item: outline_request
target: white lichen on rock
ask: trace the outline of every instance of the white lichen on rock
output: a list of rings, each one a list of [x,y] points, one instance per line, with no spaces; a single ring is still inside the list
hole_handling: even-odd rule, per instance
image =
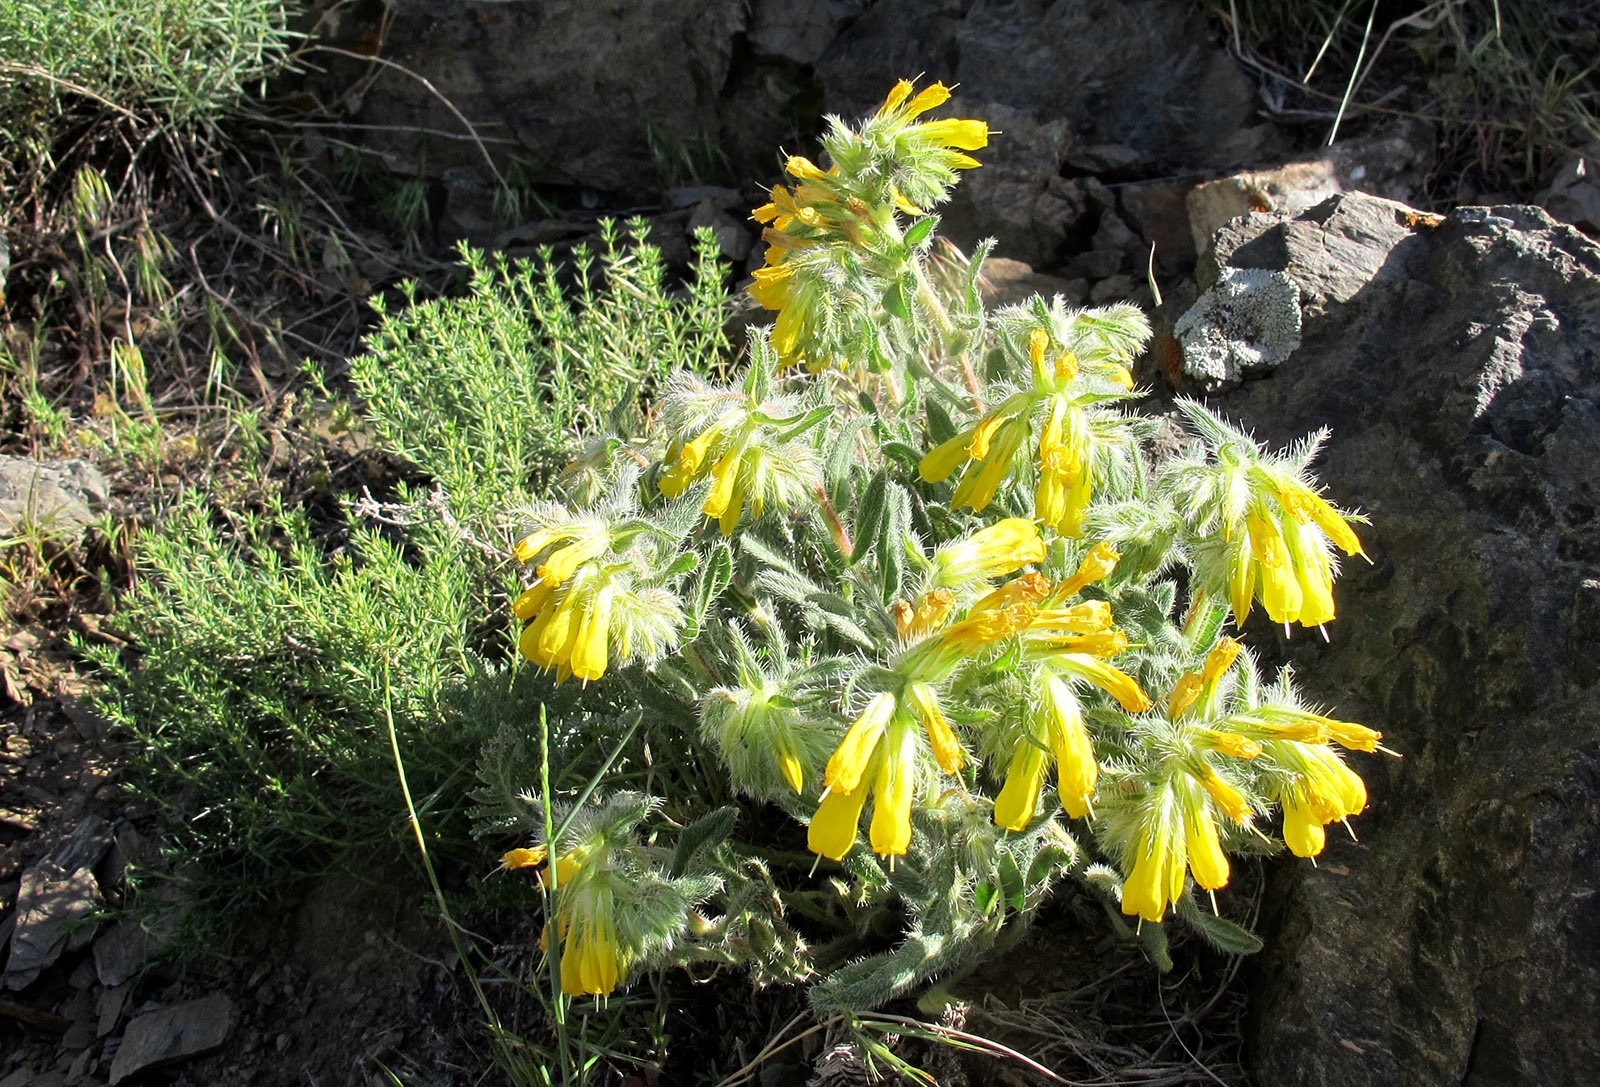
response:
[[[1174,325],[1174,335],[1182,346],[1185,373],[1211,388],[1240,380],[1243,376],[1276,368],[1301,345],[1300,289],[1286,274],[1273,270],[1225,268],[1215,286],[1204,293]]]

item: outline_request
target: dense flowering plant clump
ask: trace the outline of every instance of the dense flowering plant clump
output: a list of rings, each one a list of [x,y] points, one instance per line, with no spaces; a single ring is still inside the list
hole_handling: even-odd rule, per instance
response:
[[[989,311],[980,292],[983,251],[931,273],[937,207],[990,138],[982,120],[928,118],[951,92],[903,82],[857,127],[832,119],[821,162],[790,155],[785,183],[754,213],[770,248],[748,291],[777,321],[752,333],[742,375],[677,374],[656,391],[649,429],[590,442],[577,477],[603,481],[528,510],[513,556],[525,574],[512,603],[522,657],[560,681],[574,677],[651,718],[648,753],[611,752],[548,845],[544,831],[505,855],[505,867],[538,867],[552,881],[565,991],[605,995],[649,963],[747,964],[763,979],[809,980],[818,1009],[849,1013],[882,1002],[986,949],[1066,878],[1102,894],[1145,935],[1176,918],[1226,949],[1251,947],[1255,938],[1217,912],[1235,857],[1281,849],[1312,858],[1325,849],[1326,827],[1362,812],[1367,790],[1343,753],[1380,751],[1378,732],[1306,707],[1288,671],[1263,677],[1242,630],[1256,604],[1275,623],[1322,627],[1335,619],[1336,552],[1364,557],[1353,516],[1327,501],[1307,469],[1320,435],[1287,452],[1269,451],[1198,402],[1179,401],[1188,446],[1158,461],[1132,372],[1151,326],[1132,305],[1076,310],[1059,298]],[[903,910],[912,939],[874,947],[852,916],[867,907]]]

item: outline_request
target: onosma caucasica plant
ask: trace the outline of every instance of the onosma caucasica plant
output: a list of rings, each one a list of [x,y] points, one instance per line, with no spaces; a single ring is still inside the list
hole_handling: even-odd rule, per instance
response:
[[[1327,502],[1307,470],[1320,435],[1287,452],[1269,451],[1198,403],[1179,402],[1189,448],[1157,464],[1130,370],[1150,327],[1133,305],[1076,310],[1059,298],[987,310],[978,287],[984,251],[956,261],[934,247],[935,209],[989,141],[984,121],[928,118],[949,91],[901,82],[861,124],[831,120],[824,166],[796,155],[756,218],[769,248],[749,293],[777,319],[751,339],[743,369],[724,381],[682,372],[653,393],[652,428],[590,441],[580,495],[527,510],[515,557],[522,570],[520,652],[531,664],[649,715],[657,731],[649,762],[615,751],[579,797],[504,858],[508,867],[537,866],[554,889],[561,985],[570,993],[609,994],[647,963],[748,964],[759,979],[808,979],[819,1011],[868,1009],[1013,937],[1038,903],[1065,877],[1090,887],[1151,939],[1175,916],[1223,947],[1248,950],[1255,938],[1209,909],[1230,880],[1229,853],[1321,852],[1326,827],[1363,811],[1367,791],[1343,753],[1376,751],[1379,734],[1304,704],[1287,672],[1266,678],[1235,632],[1252,610],[1307,629],[1332,622],[1338,557],[1363,555],[1350,515]],[[890,916],[908,919],[897,941],[882,930]],[[570,735],[592,726],[580,718],[554,726]]]

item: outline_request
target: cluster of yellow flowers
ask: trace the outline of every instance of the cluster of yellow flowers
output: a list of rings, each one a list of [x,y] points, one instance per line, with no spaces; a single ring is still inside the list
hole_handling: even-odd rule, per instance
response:
[[[1285,840],[1296,855],[1309,858],[1321,852],[1325,842],[1324,825],[1359,813],[1366,805],[1365,785],[1328,746],[1331,740],[1351,750],[1377,751],[1380,733],[1355,723],[1338,721],[1291,706],[1266,706],[1223,714],[1217,705],[1219,683],[1241,654],[1237,640],[1225,637],[1208,655],[1202,671],[1184,674],[1170,691],[1165,716],[1183,735],[1185,754],[1139,807],[1137,828],[1124,860],[1129,873],[1122,898],[1122,912],[1158,922],[1182,894],[1186,867],[1200,888],[1212,892],[1227,884],[1231,870],[1221,847],[1218,827],[1221,818],[1247,829],[1256,815],[1245,795],[1206,758],[1209,751],[1243,762],[1261,759],[1287,772],[1275,798],[1283,806]]]
[[[1110,406],[1134,393],[1130,365],[1150,326],[1132,306],[1072,312],[1060,301],[973,317],[972,342],[1008,364],[1015,381],[996,381],[986,408],[969,372],[976,420],[917,459],[913,397],[885,397],[902,418],[861,425],[833,444],[813,431],[847,404],[875,405],[871,390],[832,373],[812,383],[812,397],[772,395],[782,365],[802,361],[815,371],[841,363],[893,315],[912,324],[927,316],[904,304],[913,286],[937,309],[918,245],[897,216],[924,217],[990,136],[981,120],[920,120],[951,94],[901,81],[857,131],[835,122],[828,168],[792,155],[785,169],[795,180],[755,212],[769,247],[749,293],[778,317],[740,392],[681,375],[666,391],[652,458],[627,479],[635,512],[665,498],[681,548],[652,569],[700,572],[696,631],[725,585],[737,599],[725,635],[697,641],[701,732],[718,747],[739,789],[802,813],[819,764],[822,788],[806,832],[810,852],[839,862],[857,846],[869,799],[868,844],[890,863],[911,851],[918,797],[951,797],[966,826],[1011,849],[1052,822],[1039,805],[1052,771],[1061,811],[1093,822],[1095,836],[1122,868],[1122,913],[1159,923],[1193,885],[1213,893],[1231,879],[1226,849],[1276,802],[1289,850],[1308,858],[1324,849],[1326,826],[1364,810],[1367,789],[1336,749],[1380,751],[1378,731],[1299,708],[1288,679],[1265,700],[1239,640],[1218,636],[1229,608],[1238,627],[1258,600],[1273,622],[1318,626],[1333,619],[1334,548],[1365,557],[1350,519],[1318,495],[1299,458],[1268,454],[1198,404],[1180,404],[1204,440],[1169,466],[1146,470],[1133,426]],[[634,589],[645,567],[625,555],[633,523],[586,513],[549,514],[514,550],[537,576],[513,603],[523,656],[563,678],[596,679],[631,652],[646,609]],[[646,952],[620,903],[628,894],[615,853],[589,843],[563,852],[555,866],[564,991],[606,994]],[[901,500],[898,522],[881,513],[877,550],[849,542],[842,496],[890,492]],[[1032,517],[1006,516],[949,543],[950,510],[1005,506],[1014,475],[1032,486]],[[1174,555],[1187,566],[1196,631],[1169,619],[1178,588],[1155,580]],[[786,566],[780,547],[819,536],[825,520],[836,549]],[[733,546],[694,524],[693,503],[729,537],[770,509],[784,510]],[[974,749],[999,782],[990,804],[971,770]],[[1161,503],[1147,523],[1100,516],[1100,511]],[[507,852],[506,868],[545,866],[545,848]],[[823,764],[838,722],[828,708],[843,703],[849,723]],[[795,679],[784,654],[825,664]],[[766,591],[794,605],[794,615],[774,616]],[[935,486],[961,473],[943,510]],[[1159,706],[1148,696],[1184,667]],[[875,441],[883,463],[853,459]],[[919,358],[951,404],[960,398]],[[663,604],[661,630],[684,617]],[[724,578],[706,574],[714,550]]]
[[[858,134],[841,129],[830,145],[836,159],[863,156],[874,158],[873,168],[842,172],[837,161],[825,171],[804,156],[788,156],[785,170],[799,182],[792,190],[780,185],[772,190],[770,202],[756,209],[752,218],[765,225],[762,238],[768,243],[764,267],[755,271],[751,296],[766,309],[778,312],[770,340],[785,365],[802,362],[817,370],[835,363],[833,345],[818,339],[821,311],[835,305],[842,276],[829,274],[829,267],[846,251],[852,264],[866,265],[884,282],[893,282],[907,270],[907,255],[895,211],[918,218],[926,213],[907,198],[906,189],[919,199],[942,195],[939,179],[980,164],[965,152],[986,147],[989,133],[986,122],[960,119],[920,122],[916,118],[950,100],[950,90],[938,82],[913,95],[910,81],[901,80]]]
[[[591,856],[592,850],[579,845],[558,857],[555,866],[555,885],[560,896],[557,914],[557,933],[561,943],[560,984],[565,994],[606,996],[625,980],[624,962],[613,917],[614,897],[599,859]],[[509,850],[501,859],[501,870],[538,867],[541,882],[550,883],[546,846]],[[540,950],[548,950],[548,925],[540,940]]]
[[[942,626],[955,598],[946,585],[1003,577],[1045,557],[1037,525],[1023,518],[1007,518],[938,550],[934,559],[935,583],[916,604],[904,600],[896,610],[905,640],[889,666],[893,687],[874,696],[846,733],[826,765],[824,795],[809,828],[808,843],[813,852],[838,860],[855,844],[857,824],[870,793],[876,798],[869,836],[874,851],[885,856],[905,855],[911,838],[910,817],[917,776],[917,728],[924,730],[939,772],[954,775],[967,760],[935,692],[958,665],[1003,639],[1019,637],[1045,697],[1033,734],[1019,742],[1004,789],[995,805],[995,820],[1018,830],[1033,818],[1047,763],[1052,755],[1060,768],[1063,797],[1084,798],[1091,792],[1097,769],[1070,684],[1081,679],[1109,692],[1130,712],[1141,712],[1151,705],[1136,681],[1104,660],[1129,648],[1126,636],[1112,628],[1111,610],[1101,601],[1066,604],[1082,587],[1110,575],[1118,559],[1115,551],[1102,543],[1087,553],[1076,574],[1055,586],[1037,572],[1022,575],[980,596],[959,620]]]
[[[555,670],[559,681],[574,675],[585,681],[597,680],[607,670],[610,617],[617,589],[606,571],[590,562],[610,549],[611,538],[604,521],[585,519],[542,529],[527,536],[514,547],[514,557],[521,563],[531,562],[544,550],[558,544],[537,568],[537,581],[521,593],[512,604],[512,613],[520,620],[529,621],[517,644],[522,656],[542,667]]]
[[[1123,359],[1100,360],[1086,373],[1076,353],[1058,345],[1052,350],[1052,337],[1046,329],[1035,327],[1028,333],[1028,356],[1031,387],[1013,394],[989,410],[973,426],[929,451],[918,464],[921,477],[928,482],[941,482],[965,465],[950,505],[984,511],[1010,473],[1017,453],[1030,439],[1035,415],[1042,420],[1037,446],[1037,481],[1034,510],[1037,519],[1063,536],[1081,536],[1084,516],[1093,494],[1096,433],[1086,404],[1107,399],[1103,385],[1108,381],[1126,392],[1133,389],[1133,379]]]
[[[1351,556],[1367,556],[1345,518],[1313,491],[1293,478],[1258,467],[1255,474],[1263,481],[1243,518],[1243,532],[1236,520],[1224,523],[1224,536],[1233,544],[1230,571],[1230,600],[1236,621],[1242,624],[1250,609],[1252,597],[1258,597],[1271,620],[1281,624],[1297,622],[1306,627],[1321,625],[1336,618],[1332,593],[1333,575],[1328,546],[1330,542]]]

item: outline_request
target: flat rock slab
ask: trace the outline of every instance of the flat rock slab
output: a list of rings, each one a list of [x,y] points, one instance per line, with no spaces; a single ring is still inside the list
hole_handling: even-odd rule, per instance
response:
[[[95,926],[90,919],[101,904],[100,892],[91,869],[84,867],[68,873],[47,860],[24,873],[18,895],[15,927],[11,937],[11,950],[3,978],[5,989],[21,990],[36,980],[42,970],[55,962],[65,951],[83,946],[94,934]]]
[[[114,1085],[144,1069],[201,1055],[221,1047],[232,1034],[237,1017],[234,1003],[224,993],[210,996],[139,1016],[129,1023],[110,1069],[110,1083]]]
[[[10,535],[32,532],[74,538],[94,520],[96,510],[104,508],[109,492],[105,477],[88,461],[77,459],[44,462],[16,456],[0,456],[0,532]]]

